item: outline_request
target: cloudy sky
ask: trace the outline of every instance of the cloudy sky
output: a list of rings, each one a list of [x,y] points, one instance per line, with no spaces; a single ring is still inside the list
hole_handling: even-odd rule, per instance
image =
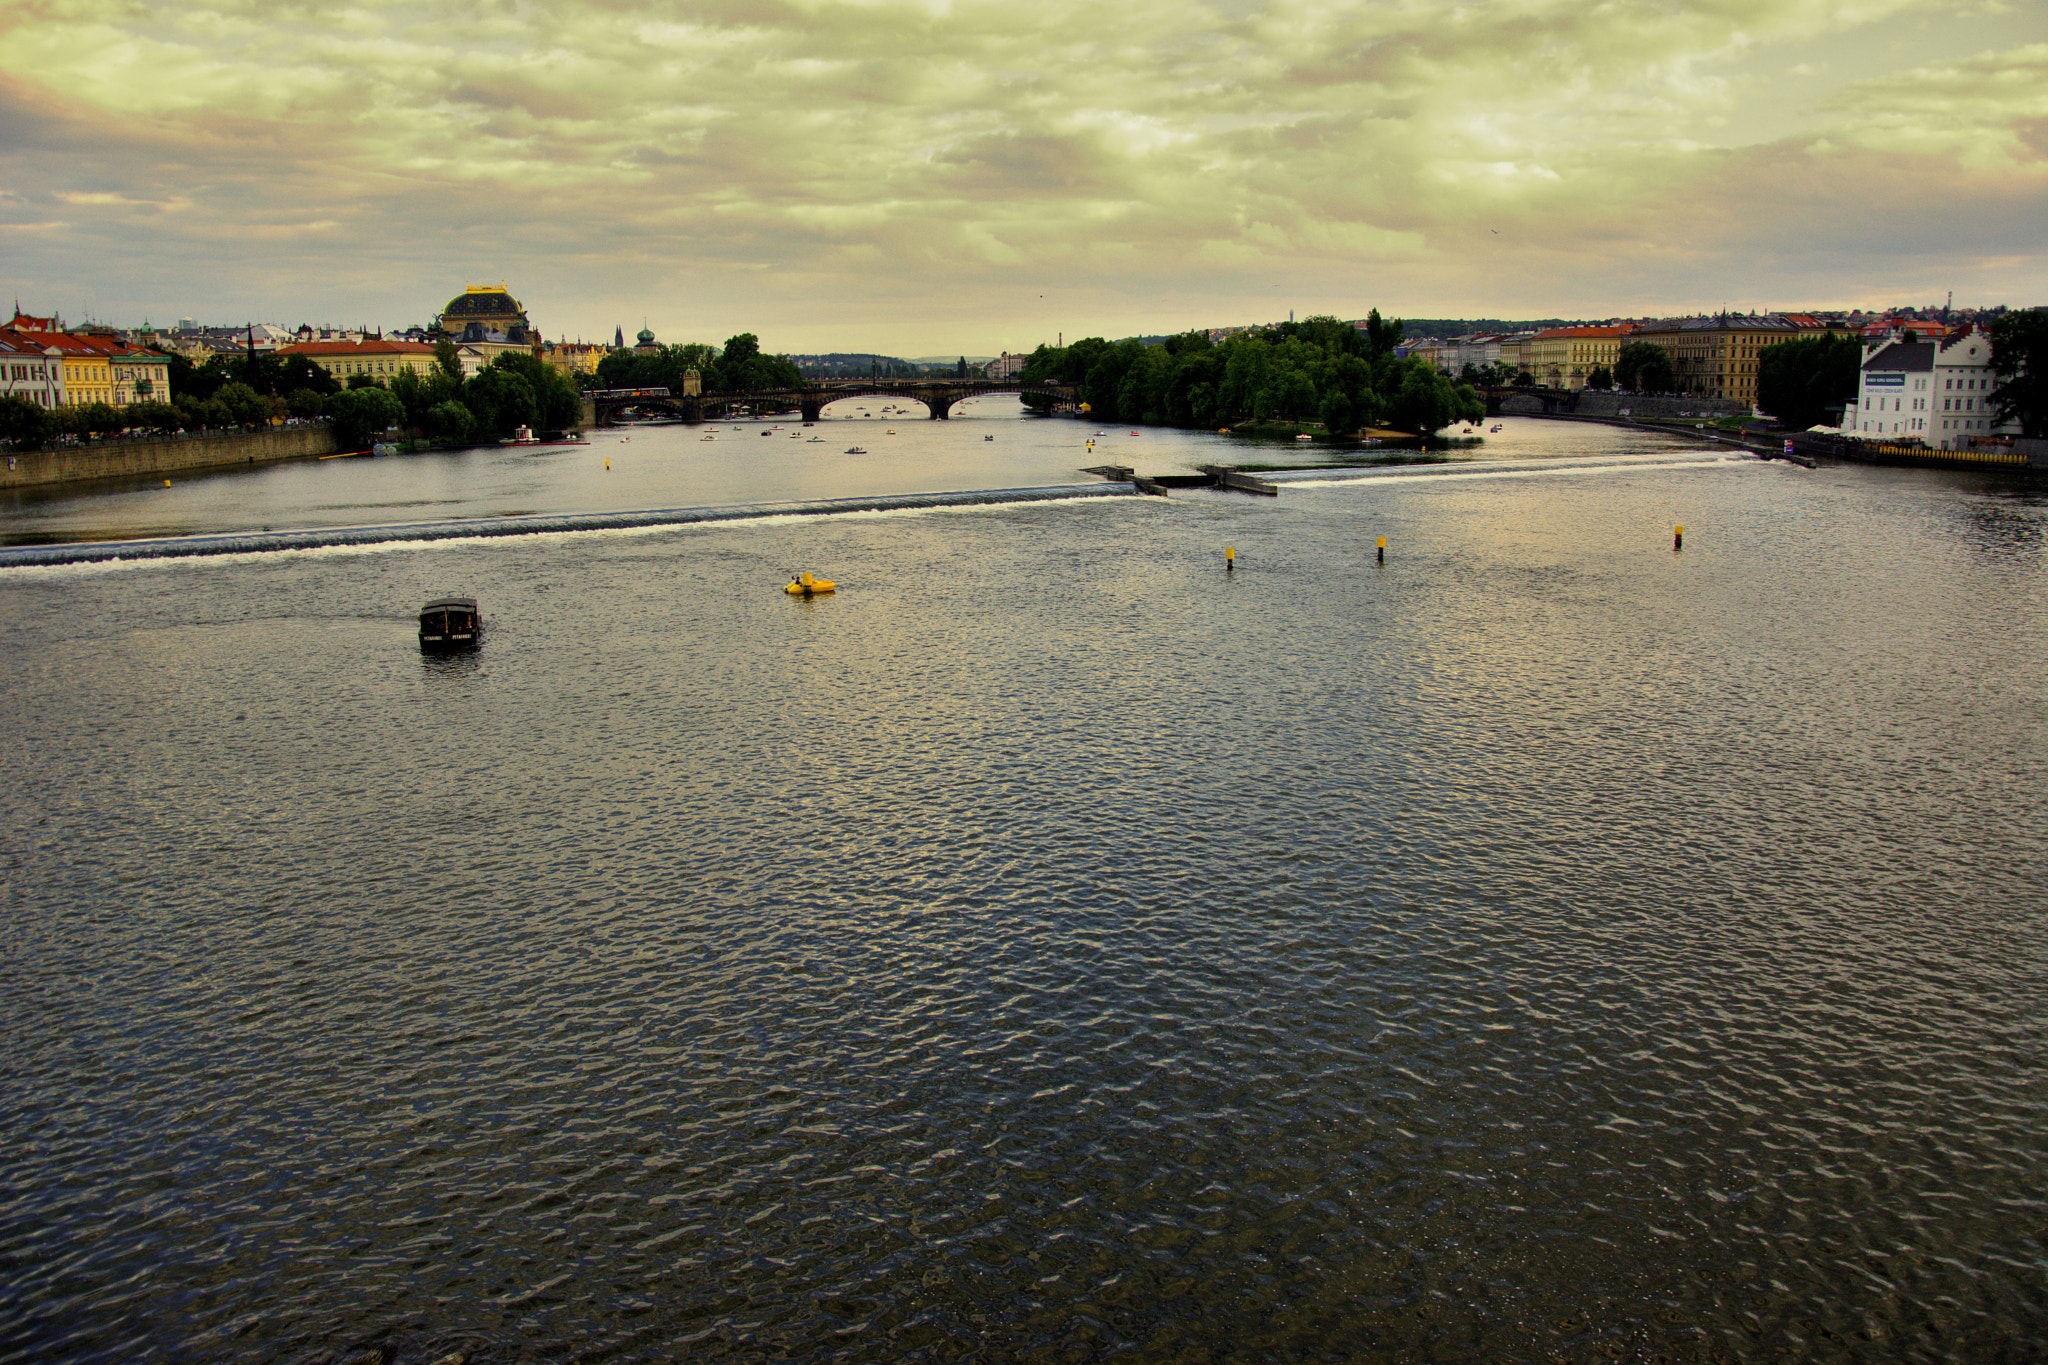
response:
[[[2048,303],[2048,4],[2040,0],[1230,0],[707,0],[472,0],[215,0],[0,0],[0,290],[67,319],[423,323],[467,282],[506,281],[547,335],[598,338],[648,322],[664,340],[711,340],[751,329],[775,352],[997,353],[1067,336],[1170,331],[1304,314],[1588,317],[1771,307]]]

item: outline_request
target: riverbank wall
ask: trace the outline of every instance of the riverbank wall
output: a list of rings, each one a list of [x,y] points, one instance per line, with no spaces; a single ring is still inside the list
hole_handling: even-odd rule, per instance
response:
[[[1712,418],[1750,415],[1750,407],[1734,400],[1704,395],[1655,395],[1589,389],[1555,397],[1549,405],[1534,393],[1518,393],[1500,402],[1499,415],[1528,416],[1537,415],[1651,419]]]
[[[2048,439],[2015,439],[2010,443],[1986,441],[1956,450],[1931,447],[1860,441],[1822,433],[1798,433],[1790,438],[1795,450],[1802,455],[1835,461],[1923,468],[1971,469],[2048,472]]]
[[[259,431],[198,435],[171,439],[110,441],[10,453],[0,469],[0,490],[120,481],[155,480],[180,475],[301,460],[338,453],[332,431],[323,423]]]

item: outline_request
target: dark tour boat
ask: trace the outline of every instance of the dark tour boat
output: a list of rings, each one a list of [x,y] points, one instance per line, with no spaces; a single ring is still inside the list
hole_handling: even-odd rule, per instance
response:
[[[481,618],[477,602],[474,598],[463,596],[447,596],[428,601],[421,610],[419,621],[419,640],[422,651],[442,652],[477,648],[481,637]]]

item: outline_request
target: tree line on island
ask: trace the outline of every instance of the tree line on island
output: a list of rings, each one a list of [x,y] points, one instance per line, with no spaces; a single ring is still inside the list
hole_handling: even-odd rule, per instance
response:
[[[1236,334],[1214,343],[1203,330],[1170,337],[1159,345],[1089,338],[1061,347],[1039,346],[1028,359],[1022,378],[1027,382],[1075,384],[1092,417],[1120,423],[1195,428],[1268,424],[1316,425],[1332,435],[1386,428],[1428,435],[1457,422],[1484,419],[1484,401],[1470,384],[1460,383],[1420,359],[1395,357],[1404,326],[1373,311],[1363,328],[1325,314]]]

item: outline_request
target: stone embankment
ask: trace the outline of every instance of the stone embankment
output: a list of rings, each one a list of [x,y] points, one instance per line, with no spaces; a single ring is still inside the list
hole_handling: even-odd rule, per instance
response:
[[[1546,409],[1542,399],[1530,394],[1520,394],[1502,401],[1500,410],[1503,415],[1571,415],[1589,417],[1615,417],[1660,420],[1689,418],[1707,418],[1749,415],[1750,409],[1736,400],[1698,395],[1650,395],[1588,389],[1570,395],[1569,406],[1553,411]]]
[[[307,425],[252,432],[212,434],[160,440],[122,440],[9,453],[0,469],[0,490],[113,481],[159,480],[174,476],[307,459],[337,453],[335,439],[326,425]]]

